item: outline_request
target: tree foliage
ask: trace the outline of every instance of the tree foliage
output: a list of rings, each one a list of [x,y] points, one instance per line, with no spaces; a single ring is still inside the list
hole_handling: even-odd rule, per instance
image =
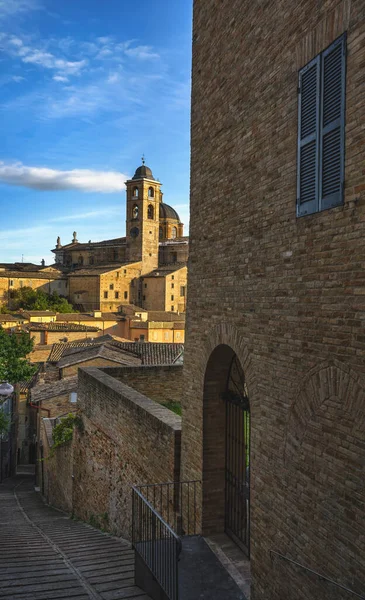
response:
[[[10,416],[6,413],[0,408],[0,437],[9,431],[10,423]]]
[[[66,417],[61,418],[60,422],[53,428],[52,435],[54,443],[51,449],[50,456],[51,458],[54,454],[56,448],[72,440],[73,434],[73,430],[75,426],[81,431],[83,431],[83,423],[81,417],[77,414],[73,413],[69,413]]]
[[[25,357],[30,353],[33,348],[34,343],[25,332],[18,334],[7,334],[4,330],[0,328],[0,381],[4,381],[13,384],[29,379],[36,371],[37,367],[30,364]]]
[[[21,309],[30,310],[50,310],[61,313],[68,313],[75,312],[73,307],[67,300],[67,299],[61,296],[55,291],[50,294],[45,293],[44,291],[26,286],[18,289],[11,292],[11,307],[12,311]]]

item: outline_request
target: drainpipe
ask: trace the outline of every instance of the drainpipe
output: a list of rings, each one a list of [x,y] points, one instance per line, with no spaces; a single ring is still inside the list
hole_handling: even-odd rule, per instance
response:
[[[42,410],[47,412],[48,414],[48,418],[50,418],[50,409],[44,408],[39,404],[33,404],[29,402],[28,405],[33,408],[36,408],[38,410]]]

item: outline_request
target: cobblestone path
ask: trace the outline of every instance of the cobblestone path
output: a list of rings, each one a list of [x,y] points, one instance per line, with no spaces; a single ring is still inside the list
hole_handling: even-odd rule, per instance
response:
[[[150,600],[148,596],[134,584],[134,555],[129,543],[100,532],[84,524],[72,520],[63,513],[44,505],[40,495],[33,491],[33,479],[25,475],[18,476],[0,485],[0,600],[89,600]]]

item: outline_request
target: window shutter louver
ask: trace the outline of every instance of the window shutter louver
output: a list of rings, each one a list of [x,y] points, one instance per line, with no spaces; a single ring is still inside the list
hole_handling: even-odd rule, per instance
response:
[[[321,117],[319,195],[319,210],[325,210],[343,203],[344,168],[344,130],[345,108],[345,59],[346,37],[343,36],[322,53],[321,59],[321,68],[322,72],[321,83]]]
[[[297,216],[301,216],[318,211],[318,172],[319,150],[319,105],[320,83],[320,64],[319,55],[299,72],[299,103],[298,126],[298,165],[297,188]]]

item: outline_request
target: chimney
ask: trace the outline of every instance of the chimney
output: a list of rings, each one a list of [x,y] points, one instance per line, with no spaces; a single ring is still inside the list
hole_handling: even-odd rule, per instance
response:
[[[43,258],[41,261],[41,266],[44,267],[45,265],[45,261]]]

